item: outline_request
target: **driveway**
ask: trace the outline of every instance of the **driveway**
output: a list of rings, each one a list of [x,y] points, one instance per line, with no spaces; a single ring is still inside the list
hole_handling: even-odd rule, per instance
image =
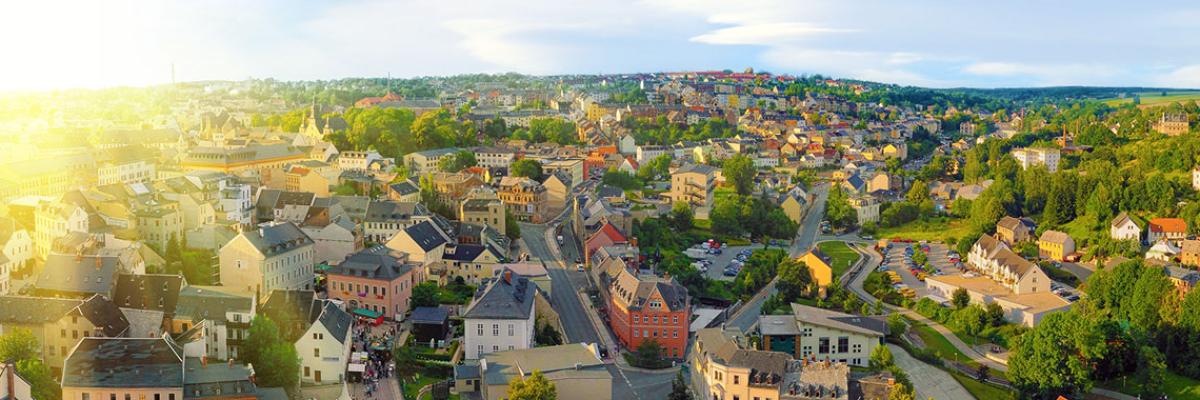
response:
[[[963,399],[967,400],[975,398],[948,373],[942,370],[913,358],[902,348],[896,345],[889,344],[887,345],[893,356],[895,364],[907,373],[916,391],[916,398],[923,399]]]

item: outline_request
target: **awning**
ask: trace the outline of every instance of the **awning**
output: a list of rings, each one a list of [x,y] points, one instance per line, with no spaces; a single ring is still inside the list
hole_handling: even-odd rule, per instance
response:
[[[372,318],[373,319],[381,317],[382,313],[368,309],[362,308],[357,308],[353,310],[353,314],[368,318]]]

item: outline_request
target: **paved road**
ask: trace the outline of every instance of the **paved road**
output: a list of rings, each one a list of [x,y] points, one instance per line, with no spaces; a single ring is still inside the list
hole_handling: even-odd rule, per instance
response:
[[[916,398],[923,399],[974,399],[972,395],[947,372],[913,358],[902,348],[893,344],[887,344],[888,348],[892,352],[895,364],[908,374],[916,392]]]
[[[823,220],[825,204],[828,192],[828,184],[819,184],[812,189],[815,197],[812,207],[803,220],[796,238],[788,249],[789,254],[793,257],[797,257],[811,249],[819,231],[819,223]],[[775,280],[774,279],[737,311],[728,323],[746,332],[757,322],[764,302],[769,295],[775,293]]]

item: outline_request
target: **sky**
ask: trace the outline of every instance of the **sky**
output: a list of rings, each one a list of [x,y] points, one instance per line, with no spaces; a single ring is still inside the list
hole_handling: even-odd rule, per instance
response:
[[[929,87],[1018,87],[1072,85],[1200,88],[1200,3],[1181,1],[984,1],[908,0],[902,1],[814,0],[493,0],[485,1],[417,0],[394,1],[372,0],[16,0],[0,5],[0,44],[7,55],[0,62],[0,91],[152,85],[172,82],[172,65],[177,81],[273,78],[284,80],[336,79],[350,77],[410,77],[471,73],[580,74],[752,68],[782,74],[812,74]]]

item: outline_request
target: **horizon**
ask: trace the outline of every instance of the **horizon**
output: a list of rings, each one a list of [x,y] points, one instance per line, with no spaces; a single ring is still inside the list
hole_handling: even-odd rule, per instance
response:
[[[717,70],[733,66],[796,76],[806,74],[927,88],[1038,88],[1063,86],[1181,88],[1200,88],[1200,44],[1187,39],[1200,36],[1194,17],[1200,16],[1200,5],[1170,0],[1151,8],[1129,3],[1072,1],[1047,5],[1031,2],[996,4],[885,3],[847,4],[825,0],[796,3],[779,0],[759,0],[742,4],[664,0],[630,0],[619,3],[564,2],[459,4],[364,0],[337,2],[271,0],[246,4],[230,2],[58,0],[17,4],[0,22],[0,36],[10,38],[8,47],[26,61],[0,66],[0,92],[80,88],[143,87],[175,81],[242,80],[250,78],[304,81],[373,76],[416,77],[511,71],[527,75],[618,74],[639,71]]]

